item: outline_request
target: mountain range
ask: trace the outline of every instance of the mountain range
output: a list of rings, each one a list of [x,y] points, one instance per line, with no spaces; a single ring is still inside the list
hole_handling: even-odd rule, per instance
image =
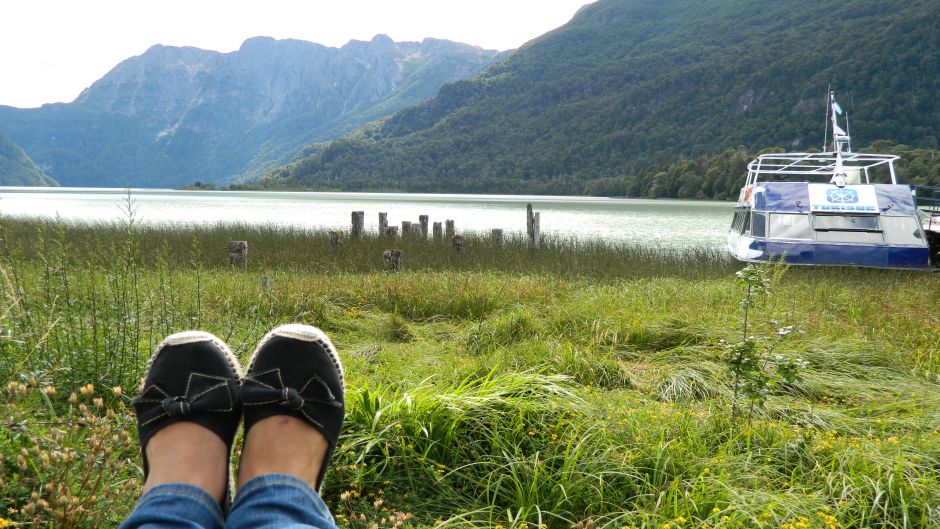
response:
[[[726,198],[729,191],[698,174],[685,175],[682,185],[656,185],[654,177],[678,160],[776,147],[791,150],[820,149],[823,139],[826,92],[831,85],[849,116],[855,146],[863,147],[880,140],[893,140],[911,148],[937,150],[940,137],[940,4],[935,0],[791,0],[783,3],[760,0],[600,0],[581,9],[571,22],[530,42],[476,77],[444,85],[436,96],[325,146],[310,156],[269,174],[262,182],[263,186],[358,190],[397,190],[419,192],[486,192],[674,196],[683,188],[687,197]]]
[[[746,159],[764,149],[810,150],[822,147],[826,91],[832,88],[847,113],[855,148],[883,147],[915,158],[908,165],[918,183],[940,184],[940,3],[935,0],[788,0],[598,0],[581,8],[569,23],[531,41],[515,51],[502,54],[448,41],[396,43],[384,35],[334,48],[296,40],[248,39],[237,52],[221,53],[191,48],[157,46],[120,64],[71,103],[31,109],[0,108],[0,127],[49,175],[64,185],[169,187],[209,181],[243,187],[371,191],[532,193],[727,199],[736,195]]]
[[[141,55],[127,59],[80,94],[74,102],[27,109],[0,106],[0,128],[48,174],[66,186],[156,187],[181,186],[195,181],[224,183],[251,178],[292,160],[301,147],[333,139],[368,122],[383,117],[434,95],[445,82],[473,76],[496,59],[498,52],[443,40],[396,43],[383,34],[368,41],[352,41],[338,49],[304,41],[260,37],[249,39],[236,52],[222,53],[189,47],[153,46]]]

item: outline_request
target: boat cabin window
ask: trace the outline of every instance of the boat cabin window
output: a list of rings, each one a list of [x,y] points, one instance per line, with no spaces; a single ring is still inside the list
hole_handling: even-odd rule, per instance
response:
[[[824,230],[855,231],[881,231],[879,226],[878,217],[873,215],[816,215],[814,219],[814,227],[817,231]]]
[[[814,215],[814,228],[816,232],[816,240],[822,242],[869,243],[883,243],[884,239],[879,221],[879,217],[874,215]]]
[[[812,231],[808,215],[804,214],[794,214],[772,213],[769,214],[768,233],[768,238],[781,239],[803,239],[807,240],[812,239]]]
[[[915,217],[891,216],[882,216],[881,221],[884,233],[885,242],[893,244],[908,245],[925,246],[926,242],[923,237],[921,229]]]
[[[766,237],[766,215],[763,213],[751,213],[750,234],[754,237]]]

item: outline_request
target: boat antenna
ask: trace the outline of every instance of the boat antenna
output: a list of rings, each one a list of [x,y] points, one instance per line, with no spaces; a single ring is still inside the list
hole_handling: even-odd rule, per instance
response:
[[[831,101],[831,82],[827,87],[827,100],[824,106],[826,107],[826,113],[824,121],[825,125],[824,138],[822,152],[827,152],[828,136],[828,126],[829,116]]]
[[[848,111],[845,111],[847,141],[846,150],[847,154],[852,152],[851,145],[851,134],[849,120],[849,115]]]
[[[836,159],[831,183],[842,189],[846,184],[846,174],[843,167],[843,162],[842,155],[844,147],[848,147],[850,138],[847,132],[842,130],[838,124],[838,116],[844,113],[841,108],[835,100],[834,92],[830,90],[830,96],[831,116],[833,130],[832,132],[833,150]],[[845,152],[852,152],[848,150]]]
[[[840,128],[838,124],[838,116],[844,113],[840,106],[835,100],[834,92],[830,91],[830,101],[831,113],[830,115],[833,129],[832,133],[833,147],[834,152],[839,153],[843,152],[843,147],[847,147],[850,139],[848,133]],[[850,153],[850,150],[845,151]]]

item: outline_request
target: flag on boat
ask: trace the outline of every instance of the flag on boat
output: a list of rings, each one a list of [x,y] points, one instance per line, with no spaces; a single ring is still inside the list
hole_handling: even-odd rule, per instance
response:
[[[847,133],[836,124],[833,125],[834,129],[833,134],[835,141],[840,142],[847,142],[849,138]]]
[[[833,100],[832,103],[832,107],[836,114],[841,115],[843,114],[843,111],[840,106],[837,102]]]

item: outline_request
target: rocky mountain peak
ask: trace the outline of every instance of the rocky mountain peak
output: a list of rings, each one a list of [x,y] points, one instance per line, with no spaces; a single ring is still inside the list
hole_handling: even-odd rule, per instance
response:
[[[10,132],[44,166],[55,168],[50,173],[65,184],[97,185],[81,176],[85,167],[71,163],[72,157],[86,157],[88,152],[71,153],[65,142],[81,152],[89,142],[102,149],[101,159],[107,160],[110,147],[100,139],[114,127],[125,132],[115,135],[123,141],[133,139],[134,147],[160,163],[141,168],[145,156],[128,153],[120,168],[95,168],[95,172],[111,172],[122,186],[129,175],[175,167],[179,174],[170,175],[170,184],[215,180],[220,183],[260,170],[274,160],[285,161],[308,142],[323,141],[433,95],[443,83],[474,75],[491,63],[497,52],[444,41],[395,43],[388,35],[380,34],[367,41],[354,40],[339,48],[293,39],[280,40],[265,36],[248,38],[235,52],[223,53],[190,47],[154,45],[141,54],[123,61],[81,93],[73,103],[45,109],[46,125],[52,130],[64,119],[84,121],[94,116],[97,141],[81,140],[81,134],[92,134],[89,125],[70,132],[74,138],[57,131],[53,136],[28,126],[30,111],[10,111],[18,117]],[[45,144],[54,136],[55,148]],[[6,126],[0,112],[0,127]]]

